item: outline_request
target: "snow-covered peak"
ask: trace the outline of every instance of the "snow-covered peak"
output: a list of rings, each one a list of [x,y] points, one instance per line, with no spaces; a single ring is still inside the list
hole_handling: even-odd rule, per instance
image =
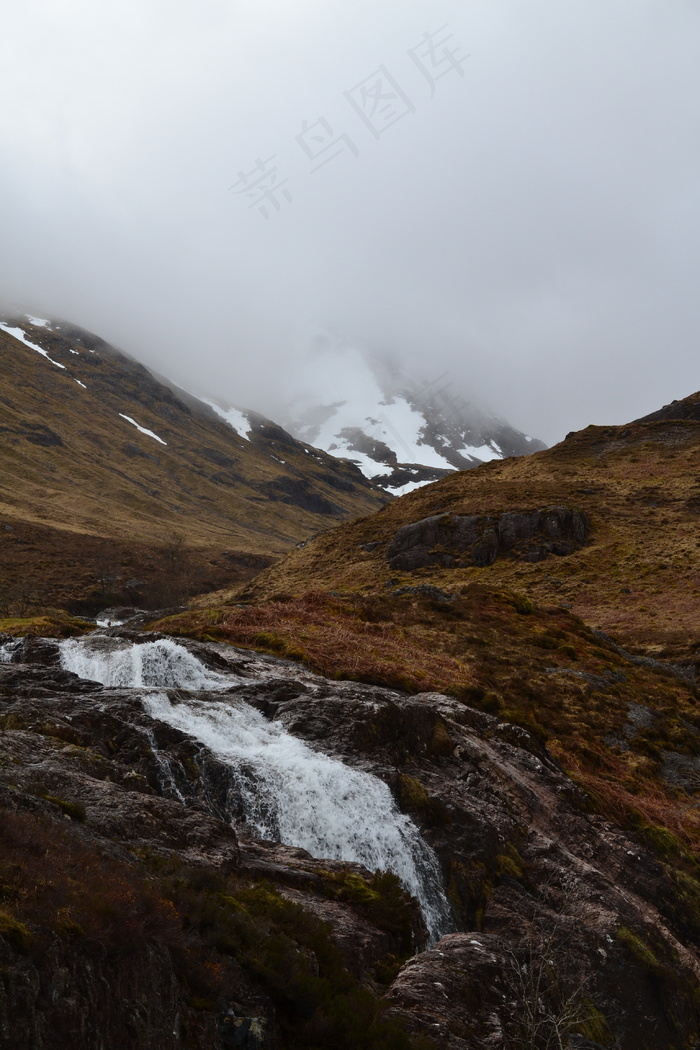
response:
[[[445,374],[432,382],[414,379],[391,362],[369,359],[356,349],[326,344],[310,358],[298,381],[298,389],[289,404],[283,424],[294,436],[333,455],[352,460],[368,478],[398,496],[459,469],[469,469],[491,460],[529,453],[543,447],[542,443],[525,436],[490,411],[459,396]]]

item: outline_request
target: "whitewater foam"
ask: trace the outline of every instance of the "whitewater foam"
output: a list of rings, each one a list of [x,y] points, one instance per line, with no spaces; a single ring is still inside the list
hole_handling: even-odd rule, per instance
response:
[[[105,686],[128,688],[168,687],[192,690],[217,690],[229,688],[237,680],[232,676],[226,676],[210,670],[185,648],[169,639],[161,639],[140,644],[125,644],[122,638],[91,634],[87,638],[67,640],[59,644],[61,666],[82,678],[99,682]]]
[[[229,768],[237,807],[256,836],[303,848],[315,857],[360,863],[371,870],[391,870],[419,902],[432,943],[451,928],[449,905],[444,893],[438,860],[410,818],[398,809],[389,788],[382,780],[322,753],[290,734],[281,723],[269,721],[251,705],[233,696],[214,698],[211,694],[241,682],[240,678],[211,671],[184,647],[167,638],[135,645],[117,637],[97,635],[60,642],[60,665],[76,674],[109,687],[140,689],[143,706],[150,716],[194,737]],[[149,739],[169,796],[184,800],[173,777],[168,758]],[[179,690],[172,697],[165,689]]]

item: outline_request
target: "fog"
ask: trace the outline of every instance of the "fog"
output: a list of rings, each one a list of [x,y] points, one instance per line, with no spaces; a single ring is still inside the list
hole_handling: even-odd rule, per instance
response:
[[[393,358],[428,380],[448,370],[457,393],[484,400],[516,426],[551,443],[589,423],[624,422],[698,389],[700,164],[700,8],[694,0],[400,0],[199,0],[5,0],[0,57],[0,306],[74,320],[186,387],[276,415],[295,392],[313,380],[315,354],[335,348]]]

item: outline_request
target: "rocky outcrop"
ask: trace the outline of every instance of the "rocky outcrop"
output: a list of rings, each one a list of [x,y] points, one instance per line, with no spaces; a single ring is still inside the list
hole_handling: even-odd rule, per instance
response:
[[[408,571],[429,566],[449,568],[471,566],[484,567],[490,565],[500,556],[507,555],[531,562],[542,561],[551,554],[562,556],[570,554],[583,545],[588,535],[589,525],[586,514],[576,508],[555,506],[528,512],[505,512],[497,516],[446,514],[435,515],[404,526],[397,531],[387,549],[387,558],[392,569]]]
[[[4,825],[0,912],[0,1046],[1,1050],[163,1048],[282,1050],[288,1046],[409,1047],[403,1035],[372,1041],[379,998],[384,998],[384,1020],[447,1050],[508,1050],[525,1045],[532,1018],[565,1047],[664,1050],[693,1044],[700,1026],[700,914],[691,892],[649,849],[592,811],[589,799],[529,732],[439,694],[406,695],[376,686],[326,680],[293,663],[216,644],[183,643],[211,668],[232,673],[232,687],[217,698],[223,705],[244,700],[312,746],[384,780],[438,855],[453,914],[454,931],[426,950],[424,927],[413,904],[357,865],[313,857],[299,849],[252,838],[238,818],[237,783],[226,763],[189,736],[150,717],[134,690],[105,689],[57,668],[55,643],[31,641],[0,666],[0,816]],[[45,898],[27,896],[7,864],[20,864],[25,846]],[[81,873],[82,899],[52,902],[71,861]],[[315,1002],[330,986],[341,1007]],[[140,912],[140,893],[151,903]]]
[[[675,400],[659,409],[633,422],[637,423],[676,420],[686,420],[700,422],[700,391],[680,400]]]

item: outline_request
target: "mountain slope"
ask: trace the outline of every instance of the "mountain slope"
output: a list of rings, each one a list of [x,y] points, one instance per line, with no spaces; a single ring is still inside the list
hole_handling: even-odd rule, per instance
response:
[[[95,336],[71,325],[27,318],[5,321],[0,328],[0,355],[3,377],[0,405],[2,472],[0,479],[0,564],[3,582],[16,589],[31,573],[44,601],[63,602],[72,598],[70,572],[82,573],[76,593],[100,601],[99,576],[130,578],[137,584],[152,575],[155,552],[169,545],[171,563],[189,548],[189,570],[194,572],[191,590],[242,576],[332,523],[378,508],[386,500],[357,470],[299,442],[271,421],[256,415],[240,419],[238,432],[205,404],[166,385],[139,364]]]
[[[451,593],[472,582],[516,590],[543,604],[563,605],[595,627],[614,632],[625,644],[646,646],[649,650],[676,649],[686,655],[697,639],[700,586],[700,473],[700,422],[689,418],[643,421],[619,427],[588,427],[553,448],[528,457],[490,463],[471,471],[458,473],[395,501],[376,515],[341,527],[294,551],[254,581],[247,593],[257,599],[279,592],[296,593],[315,587],[370,592],[429,582]],[[501,515],[531,515],[553,506],[580,512],[584,535],[578,540],[569,538],[566,556],[548,553],[541,521],[530,538],[502,544],[480,559],[473,544],[456,548],[442,526],[421,538],[420,528],[396,538],[398,530],[434,516],[451,515],[460,519],[474,515],[479,536],[501,535],[508,520]],[[676,414],[697,401],[695,396],[675,406]]]

